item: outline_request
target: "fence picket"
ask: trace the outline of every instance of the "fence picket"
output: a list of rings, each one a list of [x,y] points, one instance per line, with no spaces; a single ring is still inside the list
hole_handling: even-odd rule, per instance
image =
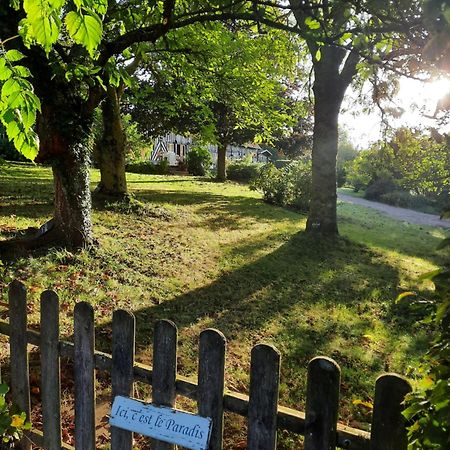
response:
[[[95,450],[95,373],[94,350],[94,313],[93,308],[88,302],[80,302],[75,305],[74,318],[74,370],[75,392],[75,448],[78,450]]]
[[[112,398],[118,395],[129,396],[133,396],[133,372],[135,349],[135,319],[133,314],[123,310],[118,310],[113,313],[112,340],[112,366],[111,370],[112,392]],[[132,432],[115,427],[111,427],[111,450],[132,450],[133,436]]]
[[[199,347],[198,388],[198,396],[197,401],[199,414],[205,417],[210,417],[213,423],[210,441],[209,450],[222,450],[223,444],[223,418],[224,408],[223,404],[224,388],[226,339],[220,331],[213,329],[207,329],[200,334]]]
[[[407,450],[407,434],[405,426],[405,420],[401,413],[403,409],[402,403],[407,393],[411,392],[411,386],[407,380],[400,376],[395,374],[386,374],[379,376],[376,382],[372,426],[371,431],[370,450]]]
[[[161,320],[156,323],[154,333],[153,363],[152,398],[154,404],[175,407],[176,393],[177,355],[177,328],[174,323],[168,320]],[[157,450],[173,450],[176,446],[157,440],[152,440],[152,449]]]
[[[330,358],[322,357],[316,357],[311,360],[308,365],[306,404],[305,441],[304,450],[332,450],[336,448],[337,440],[337,425],[339,398],[340,376],[340,369],[337,363]]]
[[[278,351],[275,347],[264,344],[259,344],[252,348],[251,357],[250,380],[250,393],[248,415],[248,437],[247,448],[250,450],[274,450],[276,447],[277,433],[277,411],[280,370],[280,355]]]
[[[41,340],[40,344],[41,352],[41,384],[43,425],[44,433],[44,450],[61,450],[61,444],[60,383],[59,333],[59,299],[55,292],[49,290],[43,292],[41,296]]]
[[[26,331],[27,329],[27,310],[26,299],[27,295],[25,286],[20,281],[13,281],[9,286],[9,319],[11,327],[10,346],[11,368],[11,389],[13,401],[21,411],[25,412],[29,420],[31,407],[30,399],[29,368]],[[25,437],[20,443],[20,450],[31,450],[31,442]]]

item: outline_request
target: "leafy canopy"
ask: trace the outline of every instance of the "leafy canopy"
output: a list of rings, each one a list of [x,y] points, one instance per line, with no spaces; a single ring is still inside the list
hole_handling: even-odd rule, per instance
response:
[[[37,135],[34,128],[37,112],[41,110],[41,104],[39,99],[35,94],[30,79],[32,75],[28,67],[20,62],[25,59],[24,53],[16,48],[8,49],[9,44],[17,45],[14,41],[20,36],[25,46],[29,48],[33,45],[41,46],[48,53],[59,38],[65,44],[71,42],[83,46],[92,57],[101,40],[103,30],[102,23],[102,15],[106,13],[107,5],[107,0],[22,0],[11,0],[11,5],[16,11],[23,10],[24,16],[18,24],[18,36],[12,36],[0,41],[0,82],[1,86],[0,103],[0,118],[6,130],[8,138],[23,155],[30,159],[34,159],[37,154],[39,143]]]
[[[295,37],[278,30],[271,30],[262,36],[252,29],[232,29],[219,23],[196,25],[167,34],[164,45],[168,47],[156,47],[142,64],[145,69],[140,74],[139,89],[129,91],[127,109],[140,124],[146,134],[155,135],[168,130],[183,133],[196,134],[198,138],[210,142],[224,141],[237,143],[249,140],[269,141],[276,134],[287,130],[293,119],[292,109],[293,99],[289,97],[288,86],[300,73],[297,66],[298,56],[298,44]]]

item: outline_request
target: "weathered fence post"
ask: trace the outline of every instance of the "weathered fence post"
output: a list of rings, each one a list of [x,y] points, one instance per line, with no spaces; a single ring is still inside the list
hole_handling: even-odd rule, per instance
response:
[[[112,395],[113,401],[116,395],[129,396],[133,396],[133,370],[135,351],[135,319],[132,313],[122,310],[118,310],[113,313],[112,340],[112,368],[111,372],[112,390]],[[111,427],[111,450],[132,450],[133,438],[133,433],[129,431],[115,427]]]
[[[40,322],[41,334],[40,344],[41,352],[41,381],[42,403],[43,426],[44,432],[44,446],[45,450],[61,450],[61,428],[60,405],[60,369],[59,346],[59,299],[55,292],[49,290],[43,292],[41,296],[41,318]]]
[[[264,344],[260,344],[253,347],[251,354],[250,385],[250,392],[248,416],[248,439],[247,446],[248,450],[274,450],[276,447],[277,435],[277,413],[278,401],[280,362],[280,355],[278,351],[275,347]]]
[[[13,401],[21,411],[25,412],[29,421],[30,418],[30,399],[29,370],[27,344],[27,317],[26,288],[20,281],[13,281],[9,286],[9,305],[10,337],[11,379],[11,389]],[[27,450],[31,449],[31,442],[25,437],[20,444],[21,450]]]
[[[156,323],[154,333],[153,366],[152,397],[152,402],[158,405],[162,405],[171,407],[175,406],[176,392],[177,356],[177,329],[174,323],[168,320],[161,320]],[[170,450],[174,449],[174,445],[157,440],[152,440],[152,449],[157,450]]]
[[[198,394],[197,401],[199,415],[211,418],[213,424],[209,447],[209,450],[221,450],[223,445],[223,419],[224,409],[223,405],[226,340],[224,336],[220,331],[213,329],[207,329],[200,334],[199,347],[198,388]]]
[[[371,450],[407,450],[407,432],[405,426],[406,421],[401,413],[403,409],[402,403],[407,393],[411,392],[411,386],[407,380],[400,376],[395,374],[387,374],[379,376],[376,382],[374,405],[370,445]]]
[[[336,448],[337,440],[337,427],[340,379],[340,369],[337,363],[330,358],[322,357],[316,357],[309,362],[308,367],[306,405],[305,441],[304,450],[332,450]]]
[[[86,302],[80,302],[75,305],[74,318],[74,370],[75,392],[75,446],[77,450],[95,450],[95,371],[94,348],[94,312],[92,306]]]

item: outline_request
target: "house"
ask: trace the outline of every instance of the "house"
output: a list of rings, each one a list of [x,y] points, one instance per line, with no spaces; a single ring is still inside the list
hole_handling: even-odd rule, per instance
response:
[[[190,148],[195,142],[190,138],[172,133],[166,135],[157,137],[154,142],[153,150],[150,158],[152,162],[157,163],[163,159],[167,159],[171,167],[175,167],[185,160]],[[263,150],[258,144],[251,143],[247,143],[242,145],[227,145],[226,158],[229,160],[240,160],[250,155],[253,162],[260,162],[265,163],[271,160],[272,156],[271,152],[267,150]],[[207,147],[211,154],[214,166],[217,166],[217,157],[218,147],[214,144],[208,144]]]
[[[160,136],[155,139],[153,149],[150,158],[151,162],[157,163],[162,160],[167,159],[171,167],[178,166],[180,162],[185,161],[190,146],[192,146],[192,139],[172,133],[170,133],[164,136]]]

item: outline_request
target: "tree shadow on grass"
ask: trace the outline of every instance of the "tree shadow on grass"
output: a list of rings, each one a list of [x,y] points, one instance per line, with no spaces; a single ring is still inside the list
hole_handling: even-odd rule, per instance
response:
[[[260,219],[266,221],[288,221],[294,223],[304,220],[304,216],[300,214],[275,206],[270,207],[259,198],[239,196],[240,195],[223,195],[206,192],[184,191],[156,190],[150,191],[141,191],[135,194],[135,197],[142,202],[150,204],[167,204],[175,206],[191,206],[195,207],[195,211],[200,219],[194,226],[201,227],[205,226],[212,230],[216,230],[220,228],[234,228],[239,227],[239,219],[248,218]]]
[[[194,347],[199,332],[206,327],[213,327],[221,330],[231,342],[240,342],[247,348],[262,339],[269,340],[287,352],[287,357],[301,364],[317,354],[327,350],[331,338],[341,337],[345,345],[350,345],[356,335],[359,341],[364,333],[373,326],[374,314],[395,331],[396,324],[389,315],[386,305],[395,299],[395,288],[398,284],[399,276],[396,269],[384,263],[369,249],[342,239],[315,240],[301,232],[268,254],[261,257],[257,256],[259,250],[264,248],[266,241],[262,240],[258,250],[254,243],[244,241],[228,251],[246,253],[252,262],[230,271],[225,272],[212,282],[162,303],[134,311],[137,322],[137,346],[139,354],[149,354],[155,322],[160,319],[169,319],[175,322],[181,331],[191,329],[183,339],[183,343]],[[98,328],[99,335],[106,334],[111,327],[109,323]],[[351,317],[351,324],[338,325]],[[409,329],[402,323],[402,333]]]
[[[169,178],[167,179],[154,179],[132,180],[127,180],[127,184],[157,184],[162,183],[166,184],[181,183],[191,183],[196,181],[205,182],[207,181],[205,180],[199,180],[195,178],[188,179],[184,178],[177,179]]]
[[[17,201],[9,203],[5,206],[0,206],[0,217],[4,217],[6,218],[11,216],[27,218],[37,219],[41,218],[44,223],[46,217],[52,214],[53,210],[53,204],[49,202],[40,201],[32,199],[29,201]]]

